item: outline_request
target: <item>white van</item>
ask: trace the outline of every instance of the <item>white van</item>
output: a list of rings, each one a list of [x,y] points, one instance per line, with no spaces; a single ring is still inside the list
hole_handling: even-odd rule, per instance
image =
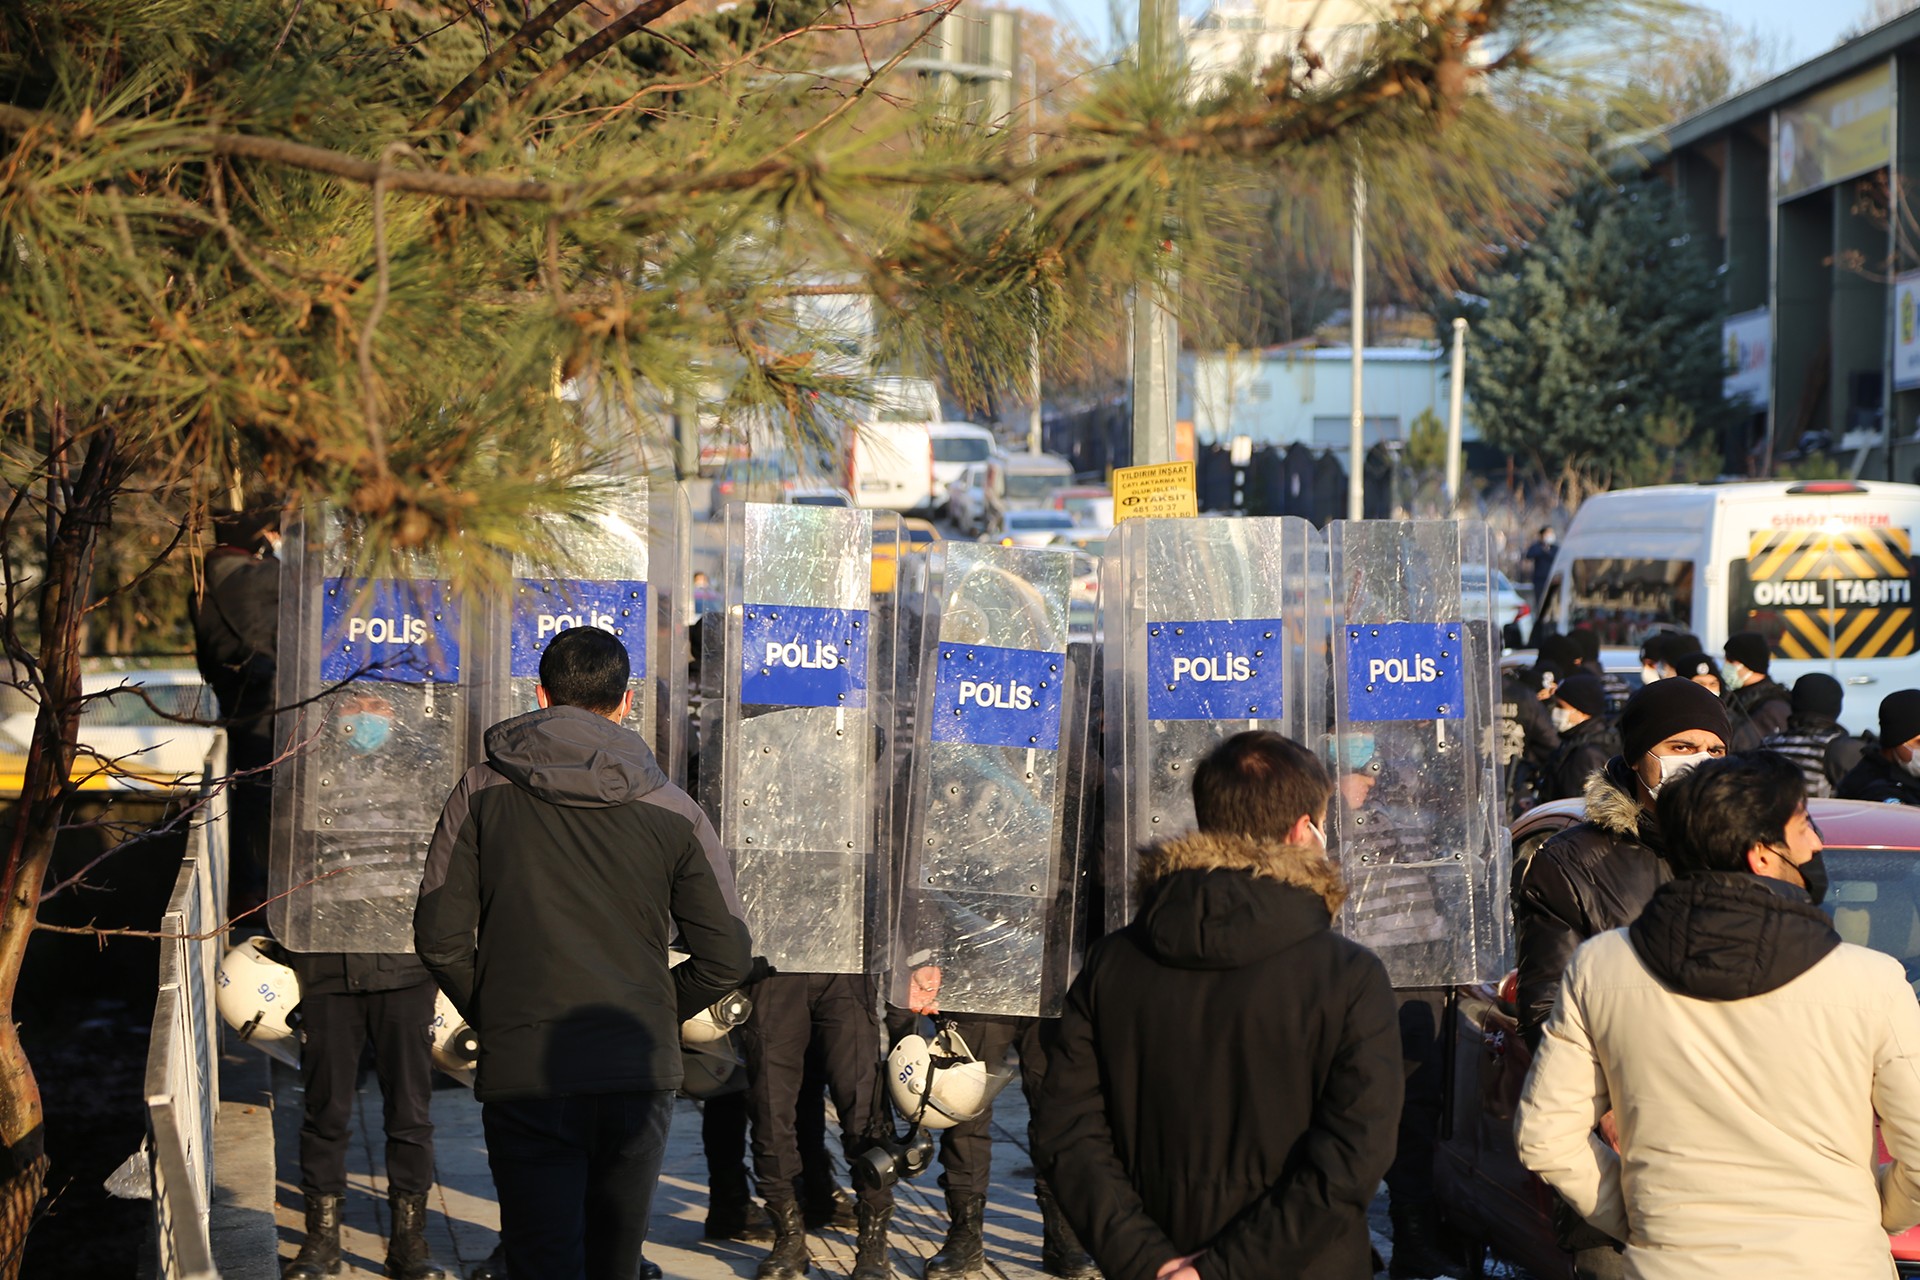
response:
[[[854,423],[849,435],[845,486],[858,507],[907,512],[930,512],[934,505],[934,457],[930,429],[941,417],[937,388],[931,379],[887,377],[874,380],[874,398],[865,421]]]
[[[950,500],[950,490],[970,464],[986,462],[994,450],[994,436],[988,429],[968,423],[938,422],[928,428],[932,447],[933,479],[932,505],[936,511],[945,510]]]
[[[1913,600],[1913,532],[1920,527],[1920,486],[1850,480],[1666,486],[1599,494],[1582,505],[1563,540],[1540,611],[1543,624],[1563,632],[1581,626],[1597,632],[1603,645],[1637,647],[1646,634],[1663,629],[1691,630],[1717,660],[1729,634],[1748,629],[1766,634],[1772,649],[1771,678],[1789,687],[1799,675],[1819,670],[1838,678],[1846,693],[1841,722],[1853,732],[1876,727],[1879,701],[1890,691],[1920,687]]]

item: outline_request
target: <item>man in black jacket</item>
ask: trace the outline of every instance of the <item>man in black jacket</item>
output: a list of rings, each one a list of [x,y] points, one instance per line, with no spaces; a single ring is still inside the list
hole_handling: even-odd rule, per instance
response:
[[[560,633],[542,656],[537,696],[542,710],[496,724],[486,734],[488,762],[469,770],[448,799],[430,847],[415,917],[416,951],[480,1040],[476,1085],[496,1189],[508,1274],[517,1277],[579,1276],[625,1280],[637,1275],[675,1093],[683,1078],[678,1024],[747,981],[752,969],[747,929],[716,836],[698,805],[668,781],[642,739],[621,726],[630,707],[629,660],[623,644],[607,631],[582,626]],[[670,970],[666,950],[676,936],[691,958]]]
[[[1538,788],[1559,745],[1559,735],[1553,724],[1547,707],[1541,700],[1541,674],[1533,669],[1503,672],[1500,709],[1500,753],[1510,820],[1534,806],[1539,800]]]
[[[1837,721],[1843,705],[1844,689],[1832,676],[1816,672],[1798,678],[1792,690],[1792,713],[1783,729],[1764,738],[1761,748],[1783,755],[1794,763],[1802,774],[1809,797],[1831,797],[1837,785],[1860,758],[1859,743]]]
[[[1920,690],[1908,689],[1888,694],[1879,707],[1880,749],[1867,751],[1842,781],[1836,793],[1839,798],[1920,806]]]
[[[1733,737],[1729,741],[1730,751],[1741,752],[1756,750],[1765,738],[1784,729],[1792,710],[1790,692],[1768,676],[1772,652],[1765,638],[1760,632],[1744,631],[1730,636],[1724,648],[1726,663],[1723,680]]]
[[[1673,877],[1653,813],[1654,798],[1665,783],[1706,759],[1724,757],[1731,730],[1722,701],[1692,680],[1673,678],[1646,685],[1630,699],[1620,719],[1622,751],[1586,783],[1586,821],[1554,836],[1514,871],[1513,901],[1520,1029],[1529,1048],[1535,1048],[1573,952],[1588,938],[1632,923],[1660,885]],[[1560,1205],[1555,1219],[1562,1246],[1571,1251],[1578,1280],[1609,1280],[1624,1274],[1619,1242],[1611,1241]]]
[[[1604,768],[1620,747],[1619,738],[1605,718],[1609,700],[1601,682],[1590,674],[1578,674],[1565,679],[1554,689],[1552,723],[1559,735],[1559,743],[1548,763],[1542,789],[1545,798],[1552,800],[1581,796],[1590,777]]]
[[[273,712],[276,702],[278,604],[281,563],[274,554],[279,538],[277,508],[217,513],[213,521],[216,545],[206,556],[202,589],[191,601],[197,667],[217,700],[221,721],[228,734],[228,770],[236,776],[228,791],[231,841],[230,916],[256,908],[267,898],[272,779],[266,767],[272,759]]]
[[[1198,766],[1192,787],[1200,831],[1146,848],[1140,855],[1141,909],[1131,925],[1095,944],[1070,992],[1034,1118],[1037,1163],[1107,1280],[1217,1280],[1279,1276],[1363,1280],[1373,1274],[1366,1208],[1393,1155],[1403,1084],[1395,1000],[1382,964],[1369,950],[1330,931],[1347,889],[1321,838],[1332,783],[1314,755],[1277,733],[1248,731],[1225,741]]]

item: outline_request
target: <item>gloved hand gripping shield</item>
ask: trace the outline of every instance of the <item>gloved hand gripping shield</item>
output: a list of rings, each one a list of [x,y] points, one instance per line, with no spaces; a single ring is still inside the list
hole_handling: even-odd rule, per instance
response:
[[[921,1012],[1057,1017],[1075,963],[1081,839],[1081,772],[1087,701],[1086,674],[1068,659],[1068,613],[1075,578],[1071,551],[949,543],[930,583],[915,705],[920,735],[913,757],[909,823],[892,981],[892,1003]]]
[[[875,853],[885,807],[877,753],[888,748],[875,720],[874,614],[871,586],[872,515],[860,510],[740,503],[727,509],[723,592],[726,618],[720,646],[721,702],[716,741],[702,744],[702,797],[730,857],[756,949],[778,969],[792,973],[866,973],[882,961],[888,867]]]
[[[468,704],[461,604],[438,566],[424,556],[399,554],[378,567],[367,564],[352,520],[330,510],[290,523],[284,532],[276,741],[284,758],[275,764],[269,922],[277,941],[298,952],[412,952],[412,915],[427,849],[444,800],[465,768]]]
[[[1105,741],[1107,774],[1106,925],[1110,932],[1130,923],[1139,906],[1133,878],[1140,847],[1190,831],[1195,823],[1190,789],[1194,766],[1221,741],[1248,729],[1269,729],[1305,741],[1303,727],[1315,723],[1320,683],[1305,681],[1307,654],[1318,638],[1307,625],[1309,565],[1319,537],[1307,522],[1293,517],[1237,519],[1137,519],[1123,522],[1109,541],[1103,579]]]
[[[605,498],[600,511],[582,519],[550,522],[557,551],[549,563],[517,555],[507,594],[488,612],[485,644],[476,656],[477,730],[536,709],[539,663],[547,645],[561,632],[576,626],[596,626],[620,636],[630,658],[633,705],[625,726],[644,737],[669,779],[685,783],[687,718],[680,712],[686,701],[686,629],[675,622],[685,593],[688,516],[684,497],[672,481],[642,476],[591,478]]]
[[[1494,628],[1486,526],[1475,521],[1336,522],[1329,527],[1332,732],[1321,737],[1324,758],[1335,777],[1334,820],[1328,824],[1329,843],[1351,887],[1338,928],[1380,955],[1396,988],[1497,980],[1510,964],[1508,905],[1509,845],[1499,806],[1497,635]]]

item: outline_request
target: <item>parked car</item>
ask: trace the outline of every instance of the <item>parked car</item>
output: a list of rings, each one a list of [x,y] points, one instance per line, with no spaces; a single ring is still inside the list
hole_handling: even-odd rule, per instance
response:
[[[1114,522],[1114,502],[1111,490],[1103,486],[1070,486],[1054,490],[1050,505],[1055,509],[1067,512],[1077,525],[1091,528],[1110,529]]]
[[[983,462],[969,465],[948,491],[948,517],[961,536],[972,537],[984,531],[986,514],[985,505],[985,489],[989,464]]]
[[[775,503],[782,501],[787,491],[795,485],[795,478],[784,461],[767,458],[749,458],[730,461],[724,465],[714,480],[711,489],[709,517],[717,520],[727,504],[734,502],[752,502]]]
[[[1066,513],[1045,509],[1007,511],[1002,515],[999,532],[995,540],[1005,546],[1046,547],[1059,534],[1073,529],[1071,519]]]
[[[1004,515],[1014,510],[1049,509],[1054,491],[1072,485],[1074,475],[1071,463],[1065,458],[1050,454],[996,453],[987,463],[983,523],[988,532],[998,532]]]
[[[1528,628],[1523,620],[1531,616],[1531,608],[1504,573],[1497,569],[1492,569],[1493,619],[1501,629],[1518,624],[1524,633]],[[1461,567],[1462,590],[1470,599],[1487,590],[1487,566],[1470,563]]]
[[[802,486],[787,490],[784,500],[790,505],[796,505],[849,508],[854,505],[852,498],[845,490],[836,487],[818,486]]]
[[[1551,1196],[1546,1186],[1519,1163],[1513,1139],[1514,1114],[1532,1057],[1518,1030],[1515,977],[1511,973],[1502,983],[1456,987],[1449,1026],[1451,1079],[1435,1170],[1436,1187],[1448,1222],[1476,1254],[1488,1250],[1545,1280],[1568,1280],[1572,1273],[1567,1257],[1558,1249],[1550,1219]],[[1920,808],[1813,798],[1808,809],[1824,840],[1830,887],[1822,906],[1845,941],[1881,950],[1904,963],[1910,978],[1920,978]],[[1583,800],[1556,801],[1528,811],[1512,827],[1514,859],[1520,866],[1556,833],[1584,819]],[[1892,1239],[1892,1255],[1901,1276],[1920,1276],[1920,1228]]]
[[[139,791],[168,790],[196,783],[219,730],[208,724],[179,723],[179,719],[210,721],[218,716],[217,703],[198,671],[189,667],[83,673],[81,691],[89,697],[80,715],[79,742],[81,749],[69,776],[83,790]],[[31,740],[36,711],[24,710],[0,717],[0,796],[17,796],[23,784],[26,749]]]
[[[932,450],[933,478],[932,500],[935,511],[946,510],[953,487],[972,464],[985,462],[994,450],[994,438],[992,432],[985,428],[966,423],[939,422],[927,428]]]

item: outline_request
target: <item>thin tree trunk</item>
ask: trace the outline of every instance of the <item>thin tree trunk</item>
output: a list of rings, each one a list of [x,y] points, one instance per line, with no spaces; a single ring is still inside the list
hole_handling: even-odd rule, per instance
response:
[[[80,666],[94,558],[100,534],[109,521],[122,467],[112,429],[103,427],[87,439],[84,459],[76,470],[69,465],[70,440],[62,411],[53,410],[49,459],[46,575],[39,594],[39,664],[44,687],[26,763],[22,794],[8,843],[0,903],[0,1280],[13,1280],[19,1273],[27,1232],[44,1188],[47,1167],[41,1095],[14,1022],[12,1005],[65,801],[64,789],[76,751],[81,690]]]

